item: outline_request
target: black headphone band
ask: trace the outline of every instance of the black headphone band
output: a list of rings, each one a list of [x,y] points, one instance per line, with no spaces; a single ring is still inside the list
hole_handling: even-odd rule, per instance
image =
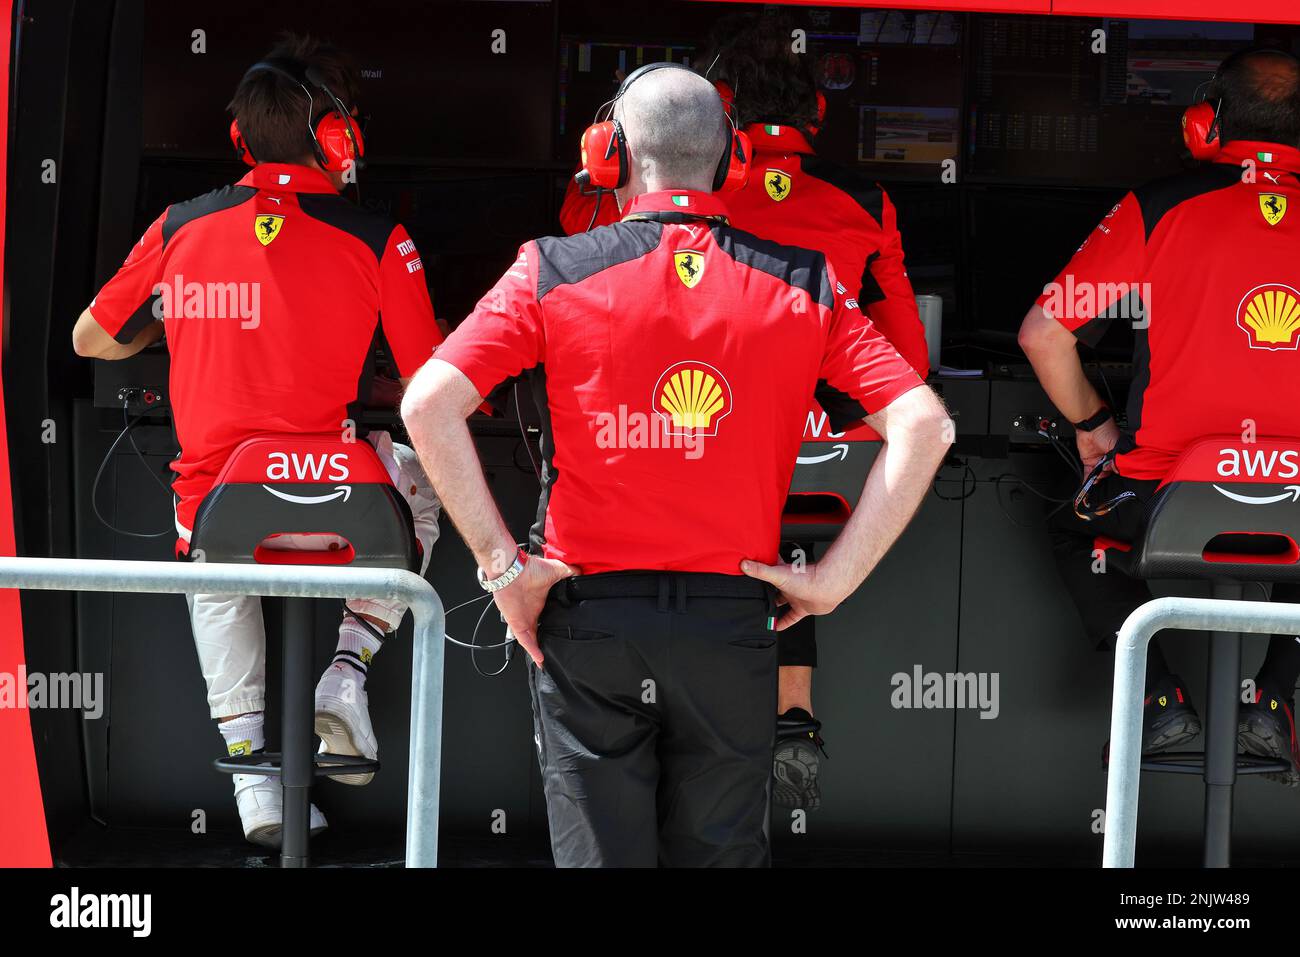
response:
[[[301,87],[308,97],[309,103],[314,99],[308,87],[314,87],[322,91],[331,105],[324,110],[310,116],[309,131],[316,156],[324,164],[325,158],[316,135],[316,128],[322,118],[331,112],[338,112],[345,122],[355,157],[354,161],[359,168],[361,161],[359,143],[350,112],[342,101],[334,92],[315,67],[290,58],[278,57],[269,57],[252,65],[244,74],[244,78],[258,72],[269,72],[283,77]]]
[[[630,85],[645,74],[662,69],[677,69],[684,70],[698,76],[697,72],[689,66],[673,61],[658,61],[644,64],[625,76],[614,96],[609,102],[610,111],[608,115],[615,125],[617,148],[622,155],[621,166],[626,170],[627,163],[626,138],[620,121],[613,119],[613,107],[625,94]],[[746,158],[737,136],[735,126],[728,115],[727,120],[730,129],[725,146],[714,176],[713,191],[719,191],[725,181],[734,149],[737,158],[743,162]]]

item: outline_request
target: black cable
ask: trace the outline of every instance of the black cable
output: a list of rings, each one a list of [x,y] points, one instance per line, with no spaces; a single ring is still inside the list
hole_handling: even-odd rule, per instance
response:
[[[590,220],[584,232],[588,232],[593,228],[598,216],[603,196],[607,190],[599,188],[596,191],[596,200]]]
[[[119,529],[107,520],[100,511],[97,500],[98,491],[104,473],[113,453],[124,438],[129,437],[133,449],[141,462],[168,495],[172,497],[173,491],[159,477],[152,472],[152,468],[130,435],[131,429],[149,414],[167,406],[164,405],[140,413],[133,419],[128,419],[128,404],[124,401],[123,408],[124,427],[114,440],[103,457],[92,483],[91,496],[92,510],[97,519],[112,532],[132,538],[151,539],[177,534],[175,527],[154,533],[142,533]]]
[[[513,396],[516,416],[524,446],[533,469],[534,474],[540,484],[542,480],[540,469],[532,451],[526,429],[522,420],[518,389],[518,380],[513,384]]]
[[[941,475],[937,473],[932,483],[932,490],[936,497],[944,501],[962,501],[972,496],[978,488],[978,479],[968,462],[960,462],[964,470],[961,481],[962,485],[962,494],[955,496],[944,495],[939,490],[939,483],[941,479]],[[968,476],[970,480],[970,490],[966,491],[966,484]]]

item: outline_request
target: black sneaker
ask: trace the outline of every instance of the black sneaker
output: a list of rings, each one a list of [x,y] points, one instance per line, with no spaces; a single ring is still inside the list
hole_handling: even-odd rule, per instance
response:
[[[1168,751],[1194,740],[1200,733],[1202,728],[1200,719],[1178,677],[1169,675],[1159,681],[1153,688],[1149,689],[1144,699],[1143,720],[1142,755],[1149,755]],[[1103,748],[1103,767],[1108,767],[1110,741]]]
[[[1202,727],[1200,719],[1183,687],[1181,679],[1173,675],[1168,675],[1151,688],[1144,699],[1143,726],[1143,754],[1153,754],[1168,751],[1193,740],[1201,733]]]
[[[821,757],[827,756],[820,733],[822,723],[802,708],[792,708],[777,717],[777,730],[774,754],[774,783],[772,799],[776,806],[787,809],[817,810],[820,806],[821,798],[818,778]]]
[[[1297,749],[1294,715],[1294,698],[1284,700],[1275,690],[1257,682],[1255,702],[1239,706],[1238,746],[1248,754],[1291,761],[1290,771],[1265,773],[1260,776],[1293,788],[1300,786],[1300,753]]]

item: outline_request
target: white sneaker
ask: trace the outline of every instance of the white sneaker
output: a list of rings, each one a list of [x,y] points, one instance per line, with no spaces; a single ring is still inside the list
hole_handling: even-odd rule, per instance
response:
[[[282,789],[278,778],[264,775],[234,774],[233,778],[236,801],[246,839],[255,844],[277,849],[281,846],[283,804]],[[325,817],[313,803],[310,808],[310,835],[316,836],[328,827]]]
[[[315,691],[315,732],[323,741],[318,753],[362,756],[368,759],[375,759],[379,751],[368,710],[368,698],[362,679],[356,670],[347,665],[335,662],[322,676]],[[366,785],[375,777],[373,771],[356,774],[336,776],[332,779],[348,785]]]

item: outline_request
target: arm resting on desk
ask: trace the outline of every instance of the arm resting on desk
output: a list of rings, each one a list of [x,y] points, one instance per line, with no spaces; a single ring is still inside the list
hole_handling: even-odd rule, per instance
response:
[[[160,319],[145,326],[129,343],[123,344],[118,342],[104,330],[87,309],[79,317],[72,334],[73,349],[79,356],[109,360],[119,360],[129,358],[163,338],[164,324]]]

